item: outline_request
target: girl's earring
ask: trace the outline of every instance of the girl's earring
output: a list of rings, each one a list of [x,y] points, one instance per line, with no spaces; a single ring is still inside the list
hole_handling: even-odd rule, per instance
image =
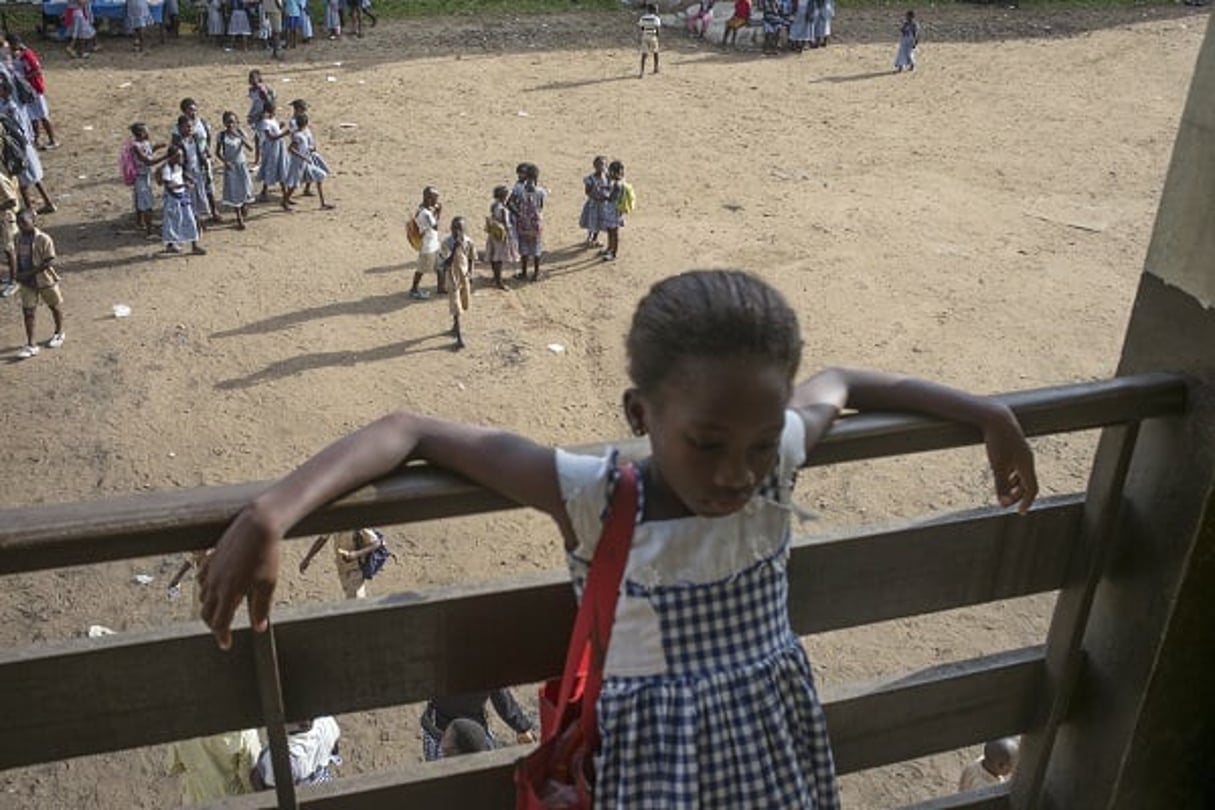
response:
[[[633,425],[632,428],[634,435],[639,437],[645,435],[645,430],[643,426],[639,425]]]

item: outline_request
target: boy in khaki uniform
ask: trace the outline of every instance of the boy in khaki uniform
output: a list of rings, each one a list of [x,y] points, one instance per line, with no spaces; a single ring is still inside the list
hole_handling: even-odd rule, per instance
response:
[[[27,343],[18,353],[18,358],[23,359],[31,358],[39,353],[40,347],[34,342],[34,330],[38,303],[42,301],[50,308],[54,321],[54,333],[46,344],[48,348],[60,348],[65,340],[62,312],[63,297],[58,285],[59,276],[52,266],[56,257],[54,243],[50,236],[36,227],[34,211],[25,208],[17,217],[18,233],[15,242],[16,279],[20,287],[20,301],[23,312]]]
[[[347,599],[361,599],[366,597],[366,581],[361,564],[361,560],[383,544],[384,540],[380,533],[372,529],[360,529],[352,532],[343,532],[334,536],[335,565],[340,584]],[[321,550],[330,538],[327,534],[318,537],[299,565],[299,573],[305,573],[312,560]]]

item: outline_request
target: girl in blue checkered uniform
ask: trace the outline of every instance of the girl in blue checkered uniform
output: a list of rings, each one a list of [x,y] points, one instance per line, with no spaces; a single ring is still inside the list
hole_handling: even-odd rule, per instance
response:
[[[787,621],[787,570],[794,475],[843,410],[911,411],[972,424],[984,434],[1001,503],[1027,509],[1037,492],[1032,455],[1014,415],[999,402],[930,383],[879,372],[832,368],[794,384],[803,346],[796,316],[778,292],[754,276],[734,271],[695,271],[655,284],[638,306],[627,340],[631,387],[623,394],[624,414],[633,432],[650,438],[651,455],[638,462],[641,499],[597,709],[601,739],[595,763],[595,807],[607,810],[832,810],[840,806],[828,736],[807,657]],[[576,586],[583,582],[615,483],[618,458],[569,454],[507,432],[401,412],[383,418],[332,445],[266,491],[237,516],[200,572],[204,618],[226,648],[233,614],[248,595],[253,628],[265,629],[277,571],[277,542],[290,527],[316,508],[417,458],[448,468],[508,498],[550,514],[563,535]]]

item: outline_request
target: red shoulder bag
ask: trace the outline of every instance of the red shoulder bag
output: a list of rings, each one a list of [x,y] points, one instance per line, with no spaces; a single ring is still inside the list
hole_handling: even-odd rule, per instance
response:
[[[595,706],[603,683],[604,663],[614,621],[619,592],[635,526],[638,500],[636,470],[631,464],[621,468],[609,514],[592,560],[570,641],[562,678],[546,681],[540,692],[541,743],[537,749],[518,763],[515,770],[516,810],[590,810],[592,803],[593,755],[599,744]]]

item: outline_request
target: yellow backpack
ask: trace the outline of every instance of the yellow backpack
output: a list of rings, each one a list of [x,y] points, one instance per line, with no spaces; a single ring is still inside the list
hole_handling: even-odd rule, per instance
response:
[[[620,193],[616,203],[617,212],[622,215],[631,213],[635,210],[637,202],[636,192],[631,184],[621,181],[620,186]]]

